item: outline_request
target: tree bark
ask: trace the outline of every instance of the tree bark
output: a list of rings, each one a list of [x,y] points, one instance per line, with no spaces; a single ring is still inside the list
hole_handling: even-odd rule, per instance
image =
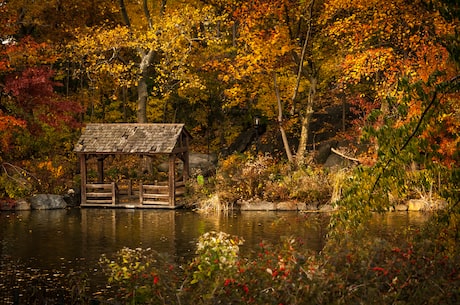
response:
[[[315,100],[317,81],[317,76],[310,76],[310,85],[308,98],[305,106],[304,113],[301,118],[301,133],[298,147],[296,157],[296,162],[299,164],[303,163],[308,142],[308,138],[309,128],[311,120],[312,115],[314,112],[313,107]]]
[[[146,111],[148,95],[147,86],[146,81],[144,76],[143,75],[139,81],[137,88],[138,95],[137,108],[137,122],[140,123],[147,123],[147,118]]]
[[[300,82],[301,76],[303,72],[303,64],[305,56],[307,46],[309,42],[311,33],[312,23],[312,12],[314,4],[314,0],[311,0],[311,1],[309,5],[308,28],[304,43],[303,44],[301,55],[299,59],[298,69],[295,87],[293,92],[292,99],[291,97],[292,102],[291,115],[294,115],[296,107],[296,100],[299,89]]]
[[[294,160],[294,159],[289,145],[287,136],[283,126],[283,112],[279,91],[277,80],[276,72],[274,72],[274,85],[276,97],[278,108],[278,121],[280,132],[282,137],[283,143],[288,160],[291,164]]]
[[[123,21],[124,21],[126,26],[130,28],[131,27],[130,20],[130,19],[127,13],[126,7],[124,1],[125,0],[119,0],[119,4],[122,16]]]
[[[145,15],[148,22],[148,26],[150,30],[151,29],[153,28],[153,23],[148,7],[148,2],[147,0],[143,0],[143,7],[144,15]]]
[[[165,12],[167,1],[168,0],[161,0],[160,15],[163,16]]]
[[[141,60],[139,68],[140,70],[140,77],[138,81],[137,91],[138,93],[138,98],[137,105],[138,103],[137,112],[137,119],[138,123],[147,123],[147,111],[146,111],[148,96],[147,84],[148,72],[148,68],[151,62],[153,55],[154,51],[150,49],[147,53],[142,50],[138,50]]]
[[[310,85],[307,103],[301,116],[301,133],[298,147],[295,160],[297,164],[302,164],[304,160],[306,149],[308,142],[308,138],[309,128],[313,111],[313,107],[315,100],[316,91],[317,83],[317,74],[313,65],[310,77]],[[312,26],[312,13],[315,0],[311,0],[309,5],[308,14],[308,28],[302,50],[301,56],[299,61],[299,65],[295,89],[292,98],[292,104],[293,106],[291,112],[294,113],[295,111],[295,105],[296,99],[298,92],[300,83],[300,79],[303,72],[303,64],[307,47],[311,36]]]
[[[137,102],[137,119],[138,123],[147,123],[147,109],[148,91],[147,87],[148,69],[151,63],[153,56],[154,50],[151,49],[149,50],[138,49],[138,53],[141,60],[139,64],[139,78],[137,88],[138,97]],[[131,28],[130,18],[127,12],[124,0],[119,0],[119,4],[123,20],[128,28]],[[149,29],[152,29],[153,25],[153,22],[148,9],[147,0],[143,0],[143,10],[147,20]],[[163,15],[166,4],[166,0],[162,0],[160,14]]]

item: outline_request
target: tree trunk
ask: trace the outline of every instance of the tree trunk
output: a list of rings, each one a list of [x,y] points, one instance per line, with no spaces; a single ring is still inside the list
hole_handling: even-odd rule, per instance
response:
[[[160,13],[161,16],[163,16],[165,12],[167,1],[168,0],[161,0]]]
[[[143,2],[143,7],[144,15],[145,15],[148,22],[148,28],[151,29],[153,28],[153,21],[150,14],[148,7],[148,2],[149,1],[145,0]]]
[[[306,149],[308,142],[308,136],[310,123],[313,112],[313,107],[315,99],[317,82],[317,76],[310,76],[310,85],[308,98],[305,107],[304,113],[301,119],[302,120],[301,125],[301,134],[298,148],[296,156],[296,160],[297,164],[303,164],[304,160]]]
[[[130,19],[128,15],[124,1],[125,0],[119,0],[120,11],[121,11],[123,21],[124,21],[126,26],[129,28],[131,27],[130,20]]]
[[[147,123],[147,118],[146,109],[148,97],[147,82],[148,72],[148,68],[151,62],[154,51],[150,49],[147,54],[143,50],[139,50],[139,54],[141,58],[140,67],[139,65],[140,71],[140,77],[138,83],[137,89],[138,93],[138,98],[137,119],[138,123]]]
[[[317,83],[317,79],[315,75],[314,69],[312,69],[312,74],[310,77],[310,88],[307,103],[301,116],[301,133],[298,147],[296,155],[295,160],[297,164],[302,164],[304,161],[305,154],[308,141],[309,126],[313,112],[313,106]],[[301,55],[299,59],[298,69],[296,82],[295,87],[292,98],[292,103],[291,114],[293,115],[296,111],[296,100],[299,89],[301,76],[304,74],[303,68],[304,60],[308,45],[310,40],[312,28],[312,13],[315,0],[311,0],[308,9],[308,28],[303,45]]]
[[[151,63],[154,51],[150,50],[146,51],[147,50],[138,49],[138,53],[141,59],[139,66],[139,77],[137,89],[138,96],[137,107],[137,119],[138,123],[147,123],[147,108],[148,92],[147,87],[148,69]],[[130,19],[125,6],[124,0],[119,0],[119,4],[123,20],[128,28],[132,27],[131,26]],[[143,0],[143,10],[146,18],[148,22],[149,29],[152,29],[152,24],[153,22],[150,15],[147,4],[147,0]],[[161,16],[164,12],[164,9],[166,4],[166,0],[162,0],[161,5]]]
[[[283,143],[285,149],[286,155],[291,164],[294,160],[291,150],[289,145],[287,136],[283,126],[283,113],[277,81],[276,71],[275,73],[274,71],[274,84],[276,97],[278,108],[278,121],[280,132],[282,137]]]
[[[147,89],[147,85],[144,77],[142,77],[139,81],[137,89],[138,95],[137,119],[138,124],[139,123],[147,123],[147,119],[146,110],[148,94]]]

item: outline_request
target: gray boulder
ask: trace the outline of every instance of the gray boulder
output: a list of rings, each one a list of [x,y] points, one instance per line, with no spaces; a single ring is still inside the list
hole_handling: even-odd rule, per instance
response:
[[[270,202],[263,200],[253,200],[251,201],[242,201],[237,203],[240,205],[240,210],[245,211],[275,211],[276,209],[276,203]]]
[[[190,172],[191,176],[196,176],[200,174],[204,176],[212,176],[215,172],[215,165],[217,161],[217,157],[209,154],[197,153],[190,153],[189,158]]]
[[[345,168],[350,166],[351,165],[351,161],[335,153],[331,153],[328,157],[326,161],[323,166],[325,167],[323,168],[336,169]]]
[[[38,194],[36,195],[35,195],[30,198],[31,208],[35,210],[56,209],[63,209],[67,207],[67,204],[63,197],[64,196],[59,195],[49,194]]]
[[[328,141],[330,142],[325,142],[319,145],[315,154],[314,161],[318,164],[324,164],[327,160],[328,158],[331,154],[331,149],[332,147],[336,147],[338,142],[336,141]]]
[[[190,175],[193,177],[200,175],[207,176],[205,177],[212,176],[215,172],[216,167],[215,165],[217,162],[217,158],[215,155],[200,153],[189,153],[189,159]],[[157,169],[162,172],[167,172],[169,169],[169,162],[165,162],[158,165]],[[181,163],[178,170],[182,170],[182,165]]]
[[[298,206],[296,202],[290,201],[283,201],[285,202],[280,202],[276,204],[276,210],[283,211],[294,211],[298,210]]]

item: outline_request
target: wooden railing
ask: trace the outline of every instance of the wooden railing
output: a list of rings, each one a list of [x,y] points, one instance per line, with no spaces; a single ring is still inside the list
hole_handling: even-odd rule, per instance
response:
[[[146,185],[142,183],[139,184],[139,197],[141,205],[174,205],[175,197],[185,194],[185,182],[181,181],[176,183],[174,189],[174,196],[171,196],[170,191],[168,185]]]
[[[86,188],[84,204],[109,204],[116,205],[116,195],[117,191],[115,182],[111,182],[113,183],[103,184],[98,183],[94,184],[86,184]]]
[[[170,205],[169,199],[170,201],[169,194],[169,187],[166,185],[145,185],[141,182],[139,185],[139,193],[140,205],[144,204],[148,205],[150,204],[165,205]]]
[[[139,198],[140,205],[154,205],[172,207],[175,205],[175,201],[177,197],[183,195],[185,192],[185,182],[181,181],[175,182],[174,189],[171,191],[168,185],[146,185],[139,181],[139,193],[137,197],[137,192],[133,190],[131,181],[126,185],[122,185],[120,190],[115,182],[107,183],[96,183],[86,184],[85,192],[82,195],[82,205],[91,206],[121,205],[133,202],[135,198]]]

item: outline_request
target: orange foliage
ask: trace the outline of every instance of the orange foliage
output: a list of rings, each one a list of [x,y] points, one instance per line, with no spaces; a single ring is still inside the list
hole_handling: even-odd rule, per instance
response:
[[[349,96],[350,101],[366,116],[375,108],[381,108],[383,116],[391,114],[383,101],[388,97],[396,97],[396,103],[402,103],[402,92],[398,92],[398,81],[404,76],[411,84],[422,80],[426,85],[422,87],[426,96],[425,101],[431,96],[436,85],[448,81],[459,74],[457,67],[450,59],[446,41],[448,35],[454,35],[460,24],[458,19],[445,20],[436,9],[419,0],[410,2],[402,0],[391,1],[371,0],[330,0],[325,5],[326,14],[322,21],[328,27],[328,34],[335,42],[344,59],[341,64],[343,74],[339,82]],[[442,109],[434,114],[435,124],[430,124],[423,136],[439,154],[449,162],[454,158],[458,146],[459,122],[458,92],[452,92],[437,96]],[[407,115],[399,117],[395,122],[395,128],[401,127],[416,118],[420,118],[426,107],[420,92],[413,95],[408,107]],[[441,71],[441,76],[436,79],[436,83],[429,83],[430,76]],[[382,121],[376,119],[377,124]],[[358,94],[358,98],[352,96]]]
[[[5,114],[0,109],[0,141],[2,149],[0,149],[4,152],[8,151],[10,148],[11,143],[13,136],[13,131],[17,128],[25,128],[26,126],[26,122],[22,120]]]
[[[16,70],[22,69],[33,66],[44,64],[46,65],[55,63],[58,57],[53,50],[48,44],[44,43],[37,43],[31,36],[26,36],[18,42],[10,44],[5,51],[5,52],[8,57],[9,61],[9,65],[16,68]]]

